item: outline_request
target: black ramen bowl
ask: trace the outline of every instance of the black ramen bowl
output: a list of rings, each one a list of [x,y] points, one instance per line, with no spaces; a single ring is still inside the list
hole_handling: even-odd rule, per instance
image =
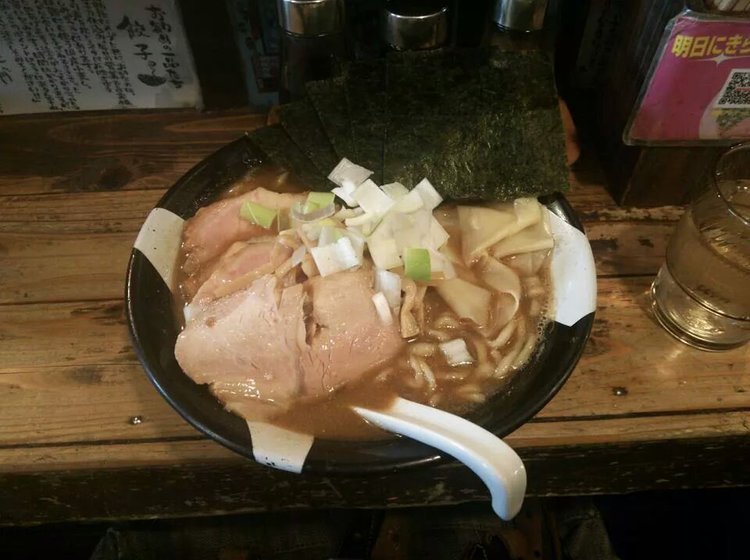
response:
[[[181,328],[174,311],[171,291],[155,268],[140,250],[134,249],[129,262],[125,294],[130,332],[137,355],[147,374],[160,393],[188,422],[203,433],[241,455],[254,459],[251,435],[245,420],[225,410],[205,385],[198,385],[183,373],[174,356],[175,342]],[[548,324],[546,332],[529,361],[504,389],[467,415],[468,419],[501,437],[510,433],[534,416],[561,388],[581,356],[593,323],[593,310],[569,326],[553,321]],[[382,472],[433,463],[444,458],[437,450],[407,438],[394,436],[388,439],[373,441],[341,441],[314,439],[301,472],[316,473],[367,473]],[[265,163],[265,157],[247,138],[241,138],[211,155],[187,173],[158,202],[157,207],[169,210],[184,219],[191,217],[199,208],[213,201],[233,183],[255,167]],[[582,232],[581,224],[562,194],[539,198],[553,213]]]

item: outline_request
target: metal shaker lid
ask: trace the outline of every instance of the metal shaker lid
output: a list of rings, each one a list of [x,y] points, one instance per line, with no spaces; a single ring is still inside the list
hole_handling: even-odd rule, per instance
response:
[[[342,31],[345,25],[344,6],[344,0],[277,0],[280,25],[284,30],[297,35],[308,36],[316,36],[334,33]]]
[[[384,40],[389,46],[398,50],[418,50],[436,48],[446,44],[448,37],[448,7],[444,2],[416,1],[401,0],[388,2],[384,11]]]
[[[493,19],[496,24],[503,28],[518,31],[534,31],[542,29],[544,24],[544,19],[547,6],[548,0],[496,0],[495,5]]]

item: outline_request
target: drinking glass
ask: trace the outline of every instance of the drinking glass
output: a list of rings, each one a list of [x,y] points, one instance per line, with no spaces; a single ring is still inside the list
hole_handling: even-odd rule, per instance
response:
[[[651,288],[652,308],[657,319],[666,330],[685,343],[704,350],[720,351],[741,346],[750,340],[750,141],[730,148],[719,158],[707,187],[686,210],[668,244],[665,264],[661,268]]]

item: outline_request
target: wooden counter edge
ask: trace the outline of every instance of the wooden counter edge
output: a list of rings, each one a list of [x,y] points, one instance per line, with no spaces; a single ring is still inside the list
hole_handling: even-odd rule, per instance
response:
[[[180,464],[157,467],[101,469],[71,472],[17,473],[0,475],[0,525],[34,524],[64,521],[83,521],[198,516],[287,509],[352,507],[375,508],[452,504],[489,499],[482,482],[462,465],[450,462],[427,469],[358,477],[298,475],[271,470],[249,461],[234,460],[212,465]],[[750,454],[750,438],[745,435],[721,438],[702,438],[631,444],[574,446],[521,451],[529,474],[528,496],[549,496],[631,492],[655,489],[700,488],[750,485],[750,472],[744,458]]]

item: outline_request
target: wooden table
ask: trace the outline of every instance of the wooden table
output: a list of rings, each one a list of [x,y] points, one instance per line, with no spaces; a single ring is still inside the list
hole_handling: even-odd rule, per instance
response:
[[[164,191],[201,158],[264,121],[264,116],[235,112],[199,115],[191,111],[0,118],[0,524],[211,514],[299,507],[377,507],[452,503],[488,499],[482,483],[461,465],[446,463],[430,469],[376,477],[326,478],[293,475],[265,468],[232,453],[197,433],[153,389],[132,352],[123,312],[123,285],[128,255],[142,221]],[[719,354],[705,353],[683,346],[657,327],[648,314],[645,293],[663,258],[666,241],[680,213],[680,208],[618,209],[593,173],[581,172],[568,198],[583,219],[596,256],[599,279],[599,306],[593,332],[582,360],[564,388],[539,415],[507,438],[528,465],[530,494],[547,495],[627,492],[646,489],[750,485],[750,348]]]

